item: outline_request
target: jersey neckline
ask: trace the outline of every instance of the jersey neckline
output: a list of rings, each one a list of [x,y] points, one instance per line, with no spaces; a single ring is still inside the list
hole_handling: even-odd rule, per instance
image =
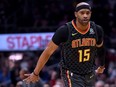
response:
[[[85,34],[89,31],[90,27],[90,21],[87,29],[85,32],[80,31],[78,28],[77,28],[75,23],[73,19],[72,22],[72,24],[75,30],[79,32],[79,33],[84,35]]]

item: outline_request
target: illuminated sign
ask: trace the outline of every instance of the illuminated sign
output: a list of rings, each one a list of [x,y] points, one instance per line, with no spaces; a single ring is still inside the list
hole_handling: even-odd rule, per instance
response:
[[[41,50],[46,48],[44,47],[46,47],[48,43],[51,39],[54,33],[31,33],[29,34],[4,34],[0,35],[0,51],[16,51],[14,50],[18,51],[31,50]]]

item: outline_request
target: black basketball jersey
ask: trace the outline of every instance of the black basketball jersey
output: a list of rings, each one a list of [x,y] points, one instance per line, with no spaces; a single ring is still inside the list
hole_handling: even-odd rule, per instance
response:
[[[66,69],[75,73],[81,74],[85,74],[89,73],[93,71],[95,66],[94,65],[96,53],[96,48],[97,36],[95,24],[92,22],[90,22],[90,26],[88,30],[85,34],[83,34],[76,30],[73,24],[74,21],[70,21],[72,22],[68,22],[67,25],[69,33],[69,35],[68,40],[64,43],[61,44],[62,49],[61,56],[62,56],[61,59],[61,66]]]

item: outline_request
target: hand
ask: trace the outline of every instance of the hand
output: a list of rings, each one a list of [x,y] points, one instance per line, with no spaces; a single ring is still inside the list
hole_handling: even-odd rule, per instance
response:
[[[28,77],[22,81],[25,81],[27,83],[25,84],[34,83],[38,82],[39,78],[39,76],[37,76],[32,73],[30,74],[25,74],[23,75]]]
[[[104,71],[105,67],[103,66],[101,66],[99,67],[94,71],[98,74],[102,74]]]

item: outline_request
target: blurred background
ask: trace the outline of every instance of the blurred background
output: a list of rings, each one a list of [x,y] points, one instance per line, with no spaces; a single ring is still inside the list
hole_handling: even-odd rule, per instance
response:
[[[22,75],[25,73],[31,73],[33,70],[41,53],[42,53],[45,48],[47,44],[58,27],[73,19],[74,17],[74,8],[76,4],[82,1],[88,1],[92,7],[92,16],[91,20],[102,26],[104,30],[106,54],[106,68],[104,73],[100,75],[97,77],[95,87],[116,87],[116,0],[0,0],[0,87],[22,87],[24,86],[20,86],[23,84],[22,79],[26,78]],[[60,75],[59,63],[60,59],[60,49],[58,49],[50,58],[46,65],[45,66],[42,70],[40,74],[41,80],[34,86],[32,87],[63,87],[62,82]],[[98,65],[98,60],[97,63]]]

